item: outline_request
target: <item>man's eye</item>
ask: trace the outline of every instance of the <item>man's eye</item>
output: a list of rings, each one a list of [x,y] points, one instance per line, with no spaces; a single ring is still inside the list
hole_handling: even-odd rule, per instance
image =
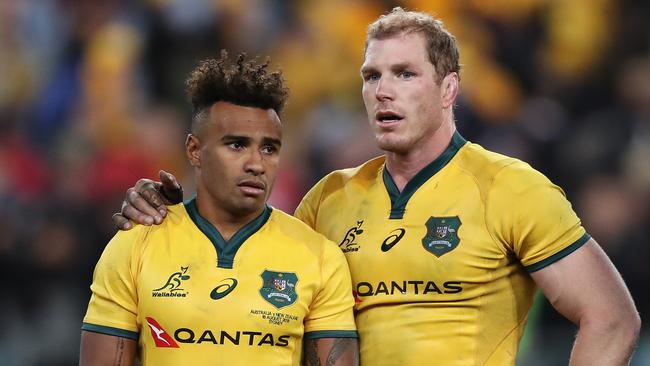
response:
[[[262,148],[262,152],[269,155],[274,154],[277,150],[278,149],[274,146],[270,145],[269,146],[265,146]]]
[[[242,143],[238,142],[232,142],[228,144],[229,147],[235,150],[239,150],[244,148],[244,145]]]
[[[402,71],[399,76],[403,78],[404,79],[408,79],[406,80],[413,78],[415,75],[415,73],[408,71]]]
[[[364,76],[364,80],[367,81],[371,82],[379,80],[380,76],[379,74],[368,74]]]

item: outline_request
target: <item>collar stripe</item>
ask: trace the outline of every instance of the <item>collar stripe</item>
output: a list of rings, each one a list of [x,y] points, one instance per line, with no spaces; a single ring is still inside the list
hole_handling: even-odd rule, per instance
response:
[[[433,176],[448,164],[461,148],[468,142],[456,131],[453,136],[449,145],[440,156],[421,170],[407,183],[402,192],[400,192],[390,174],[384,164],[383,177],[383,181],[391,201],[390,219],[402,219],[405,212],[407,203],[416,191]]]
[[[248,238],[257,232],[268,220],[273,209],[266,204],[262,213],[256,218],[241,228],[227,241],[223,237],[217,229],[207,220],[199,214],[196,204],[196,196],[183,203],[188,214],[197,227],[213,244],[217,253],[218,262],[217,266],[221,268],[232,269],[235,256],[238,250]]]

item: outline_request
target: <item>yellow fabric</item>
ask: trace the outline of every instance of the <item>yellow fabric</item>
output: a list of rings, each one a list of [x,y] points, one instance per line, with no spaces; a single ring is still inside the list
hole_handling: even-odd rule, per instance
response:
[[[568,252],[583,244],[587,236],[564,193],[541,174],[520,161],[487,151],[475,144],[465,143],[445,166],[424,181],[407,203],[402,219],[390,219],[391,201],[383,179],[384,157],[376,158],[359,167],[334,172],[322,179],[305,197],[296,212],[296,216],[341,246],[349,263],[357,299],[355,313],[361,346],[361,365],[514,365],[518,346],[533,299],[535,285],[524,266],[537,266],[564,249]],[[425,248],[436,238],[449,239],[458,236],[457,246],[442,244],[437,256]],[[427,222],[455,222],[456,218],[461,225],[427,229]]]
[[[217,267],[217,252],[214,245],[192,220],[182,203],[169,208],[169,215],[161,226],[138,226],[127,232],[118,232],[108,245],[96,267],[91,288],[92,295],[84,321],[84,329],[115,335],[114,328],[139,333],[139,352],[143,365],[299,365],[304,331],[314,335],[343,333],[356,335],[352,310],[353,302],[350,277],[344,257],[337,247],[296,219],[274,208],[267,222],[244,242],[235,254],[232,269]],[[286,296],[288,289],[295,285],[295,302],[278,307],[263,297],[262,289],[268,281],[262,274],[269,271],[283,273],[285,279],[295,275],[295,280],[279,281],[263,295],[273,292]],[[146,317],[153,319],[177,344],[179,348],[157,347]],[[222,295],[234,281],[238,281],[232,292],[218,299],[210,298],[213,290]],[[233,340],[239,336],[238,346]]]

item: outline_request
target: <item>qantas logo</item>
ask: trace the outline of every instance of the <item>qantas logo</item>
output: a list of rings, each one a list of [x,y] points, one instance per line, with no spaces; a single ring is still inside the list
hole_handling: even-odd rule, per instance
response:
[[[146,321],[151,331],[152,337],[157,347],[168,348],[179,348],[178,344],[174,341],[158,323],[157,321],[150,317],[146,317]]]
[[[291,339],[291,335],[285,334],[265,333],[251,330],[241,330],[231,331],[204,329],[202,330],[195,330],[188,328],[178,328],[173,333],[173,338],[168,334],[156,320],[151,317],[146,317],[146,322],[151,331],[152,337],[157,348],[180,348],[179,343],[202,345],[204,344],[223,345],[246,346],[268,346],[287,347]]]

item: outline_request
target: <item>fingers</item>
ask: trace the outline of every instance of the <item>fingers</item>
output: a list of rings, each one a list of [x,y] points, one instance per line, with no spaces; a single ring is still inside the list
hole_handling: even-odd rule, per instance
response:
[[[127,191],[126,200],[123,202],[122,207],[121,214],[127,218],[139,224],[150,225],[154,223],[158,224],[162,222],[162,218],[161,213],[144,198],[142,194],[138,193],[135,188],[129,188]],[[150,193],[146,196],[151,200],[154,195],[157,196],[157,193],[153,194]]]
[[[183,198],[183,193],[181,185],[177,181],[175,176],[163,170],[160,170],[159,174],[162,184],[160,190],[162,197],[166,204],[176,204],[181,202]]]
[[[153,208],[157,210],[162,217],[165,217],[167,212],[165,199],[160,191],[162,185],[160,182],[156,182],[149,179],[139,179],[135,186],[135,189]],[[153,211],[149,213],[153,218]],[[139,210],[141,208],[136,206]]]
[[[153,184],[144,186],[139,192],[142,197],[147,203],[157,211],[160,216],[165,217],[167,212],[165,199],[160,191],[163,184],[157,182],[153,182]]]
[[[125,217],[122,214],[118,213],[114,213],[112,217],[113,222],[116,227],[120,230],[126,231],[130,230],[133,226],[133,224]]]

